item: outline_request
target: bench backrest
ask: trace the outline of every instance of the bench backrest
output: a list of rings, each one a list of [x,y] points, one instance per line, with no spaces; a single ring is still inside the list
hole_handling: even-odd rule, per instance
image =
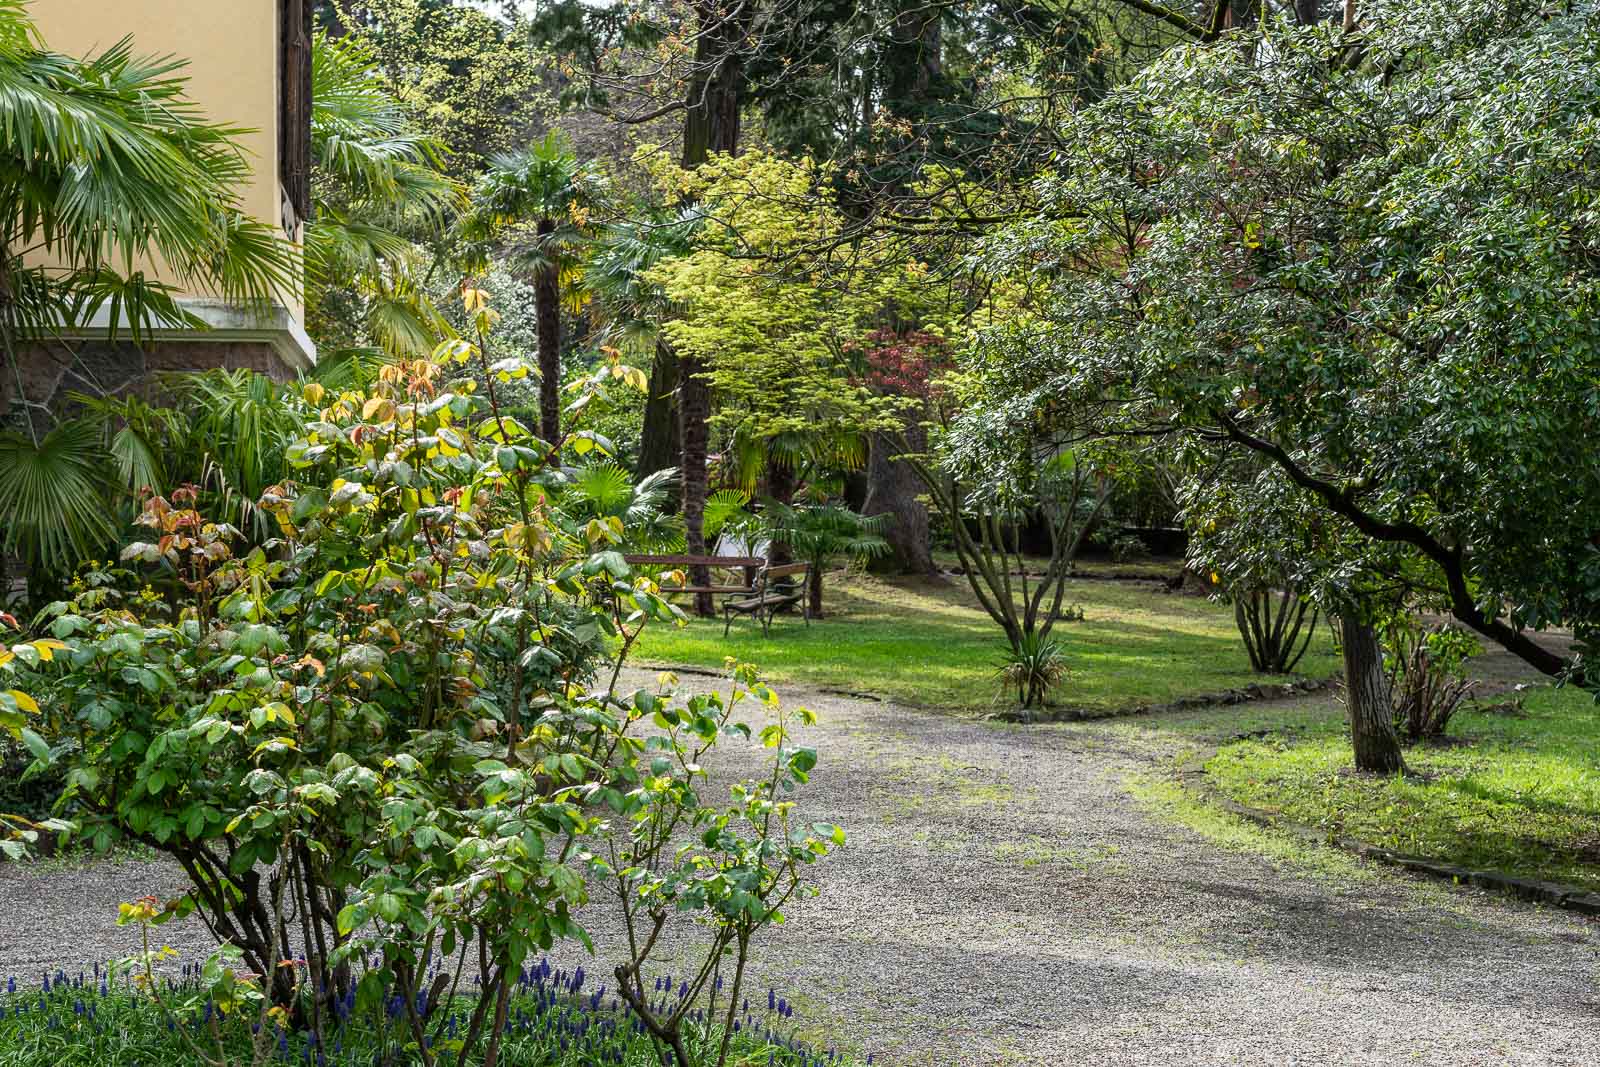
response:
[[[765,571],[766,577],[770,580],[802,574],[808,574],[811,568],[810,563],[803,562],[774,566],[768,566]]]
[[[648,555],[624,555],[625,561],[631,566],[653,566],[678,567],[701,566],[731,568],[762,567],[768,562],[762,557],[705,556],[679,554]]]

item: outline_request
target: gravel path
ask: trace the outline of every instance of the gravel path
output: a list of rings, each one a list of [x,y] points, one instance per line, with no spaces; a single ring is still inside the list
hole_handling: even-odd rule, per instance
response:
[[[1224,848],[1151,812],[1128,792],[1130,776],[1152,772],[1162,744],[1135,722],[1013,728],[835,696],[789,692],[823,716],[812,738],[823,755],[806,799],[807,817],[845,824],[851,843],[820,870],[824,893],[801,904],[760,955],[757,979],[795,997],[800,1015],[885,1064],[1596,1064],[1600,1059],[1600,929],[1575,916],[1336,862],[1312,866]],[[116,901],[177,889],[183,879],[162,863],[125,861],[81,867],[0,865],[0,976],[131,951],[131,937],[114,926]],[[613,923],[597,913],[589,918],[601,945]],[[168,936],[201,944],[193,927]]]

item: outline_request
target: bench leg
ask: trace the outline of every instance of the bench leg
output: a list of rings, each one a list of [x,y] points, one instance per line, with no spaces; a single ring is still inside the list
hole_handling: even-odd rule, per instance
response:
[[[724,607],[723,612],[725,620],[724,638],[728,636],[731,623],[732,614],[729,608]]]

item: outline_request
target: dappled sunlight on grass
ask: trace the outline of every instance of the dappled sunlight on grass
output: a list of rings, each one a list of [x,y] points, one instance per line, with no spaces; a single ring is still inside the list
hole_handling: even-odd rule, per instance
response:
[[[1236,800],[1277,812],[1290,819],[1400,850],[1470,867],[1495,869],[1531,877],[1569,881],[1600,890],[1600,712],[1589,693],[1545,687],[1529,691],[1523,716],[1467,710],[1451,723],[1451,743],[1407,749],[1410,776],[1370,776],[1353,774],[1343,715],[1331,701],[1310,702],[1321,714],[1305,714],[1273,735],[1227,744],[1207,766],[1209,778]]]
[[[770,679],[869,693],[911,704],[976,709],[994,706],[998,690],[994,675],[1005,646],[1000,629],[981,609],[963,579],[886,581],[868,576],[829,575],[826,618],[806,628],[799,616],[778,618],[768,638],[749,620],[735,621],[732,633],[724,639],[721,620],[695,620],[675,632],[659,626],[641,640],[637,655],[642,663],[716,668],[729,656],[758,664]],[[1145,582],[1077,580],[1070,584],[1062,606],[1082,608],[1084,620],[1058,623],[1052,634],[1062,645],[1073,673],[1054,698],[1059,705],[1102,712],[1239,686],[1261,678],[1252,674],[1229,609],[1202,599],[1165,593]],[[1300,668],[1305,675],[1324,676],[1334,667],[1330,643],[1320,634]]]

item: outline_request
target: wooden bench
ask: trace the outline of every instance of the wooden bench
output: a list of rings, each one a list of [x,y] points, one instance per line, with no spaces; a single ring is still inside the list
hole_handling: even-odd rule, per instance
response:
[[[770,636],[770,623],[778,612],[797,603],[801,605],[806,626],[809,628],[808,588],[811,564],[802,562],[783,565],[763,567],[758,574],[753,588],[748,595],[730,597],[724,601],[722,608],[725,620],[724,637],[728,635],[734,615],[753,615],[761,622],[764,636]]]
[[[765,566],[767,561],[761,557],[705,556],[679,554],[675,555],[655,555],[643,554],[623,556],[630,567],[643,567],[677,569],[689,569],[702,566],[715,570],[740,570],[744,572],[744,581],[740,584],[721,584],[662,586],[662,593],[696,593],[753,595],[759,570]]]

